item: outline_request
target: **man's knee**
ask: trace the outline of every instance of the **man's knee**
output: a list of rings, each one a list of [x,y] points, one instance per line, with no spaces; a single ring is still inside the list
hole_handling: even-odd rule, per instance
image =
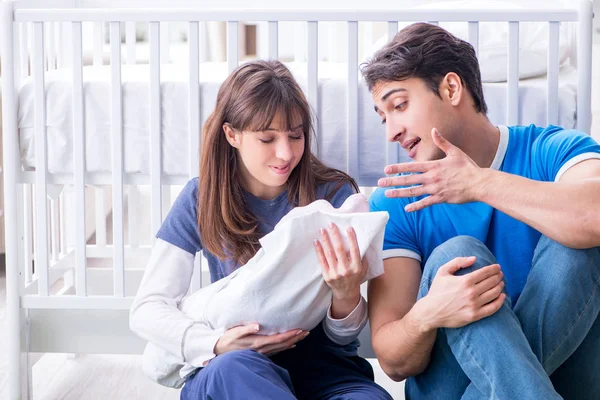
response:
[[[435,276],[439,268],[449,262],[458,257],[464,257],[475,256],[476,260],[473,266],[468,269],[462,270],[459,272],[467,273],[472,270],[481,268],[488,265],[496,263],[495,258],[486,246],[479,240],[471,236],[461,235],[450,239],[436,247],[426,262],[423,273],[423,277],[432,280]]]

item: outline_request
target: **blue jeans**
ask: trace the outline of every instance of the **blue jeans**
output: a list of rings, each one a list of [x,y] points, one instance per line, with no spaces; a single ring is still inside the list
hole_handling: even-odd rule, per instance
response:
[[[406,383],[406,399],[542,399],[600,399],[600,320],[600,248],[581,250],[570,249],[542,235],[536,248],[531,270],[522,293],[513,308],[508,297],[498,312],[489,317],[460,328],[439,328],[428,367],[422,374],[409,378]],[[465,274],[497,262],[483,243],[471,237],[459,235],[436,248],[425,265],[418,298],[427,294],[439,267],[456,257],[476,255],[477,261],[472,267],[460,270],[457,274]]]

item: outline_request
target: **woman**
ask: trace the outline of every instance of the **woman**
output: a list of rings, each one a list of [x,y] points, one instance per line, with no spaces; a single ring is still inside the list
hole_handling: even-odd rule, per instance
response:
[[[341,233],[335,226],[321,232],[320,242],[315,243],[324,277],[333,294],[331,307],[322,324],[310,332],[295,330],[273,335],[260,335],[260,327],[256,323],[217,331],[191,319],[177,309],[177,305],[188,292],[195,254],[201,250],[208,261],[212,282],[219,280],[246,263],[260,248],[258,239],[271,231],[280,219],[294,207],[306,205],[317,199],[325,199],[338,208],[358,188],[348,175],[325,166],[310,151],[312,126],[309,105],[299,86],[285,66],[278,61],[256,61],[242,65],[228,77],[220,88],[215,109],[205,124],[202,143],[200,178],[190,180],[177,199],[159,231],[148,266],[131,310],[130,323],[132,330],[142,337],[181,357],[183,362],[199,367],[186,381],[181,393],[181,399],[334,399],[391,399],[389,395],[373,381],[373,373],[369,363],[357,356],[357,336],[367,320],[366,304],[358,287],[367,270],[355,252],[343,249]],[[353,249],[357,246],[354,232],[350,230],[348,236]]]

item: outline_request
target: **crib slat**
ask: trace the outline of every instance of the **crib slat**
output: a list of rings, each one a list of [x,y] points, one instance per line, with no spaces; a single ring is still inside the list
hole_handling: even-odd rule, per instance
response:
[[[479,39],[479,22],[477,21],[469,21],[468,24],[468,40],[469,42],[474,48],[476,55],[478,55]]]
[[[547,68],[548,72],[547,77],[547,108],[546,112],[547,116],[546,121],[547,125],[558,125],[559,121],[558,92],[559,76],[558,77],[559,63],[559,39],[560,41],[559,31],[560,27],[559,22],[553,21],[549,23],[549,35],[548,64]]]
[[[93,52],[93,64],[94,66],[103,64],[103,22],[98,21],[93,23],[94,31],[94,36],[93,41],[94,39]]]
[[[19,34],[20,38],[19,40],[21,45],[18,48],[20,52],[19,56],[20,58],[20,70],[15,72],[19,73],[22,79],[26,78],[29,74],[29,56],[28,33],[28,23],[24,22],[19,24]]]
[[[200,63],[210,61],[210,57],[208,43],[208,26],[206,21],[199,21],[199,59]]]
[[[87,296],[86,253],[85,202],[85,130],[83,119],[84,113],[82,55],[82,26],[80,22],[72,22],[72,63],[73,69],[72,96],[73,100],[72,119],[73,123],[74,183],[75,209],[75,236],[76,270],[76,294],[82,296]]]
[[[398,32],[398,22],[396,21],[390,21],[387,23],[388,33],[388,40],[390,40],[394,38],[394,37]]]
[[[591,96],[592,84],[592,57],[592,42],[594,7],[591,1],[580,1],[578,10],[577,47],[577,73],[578,77],[577,98],[577,113],[576,130],[590,134],[591,132],[592,115],[591,110],[592,100]]]
[[[171,186],[167,185],[163,186],[162,187],[162,215],[167,215],[171,207]]]
[[[199,22],[189,22],[188,44],[190,57],[189,58],[189,175],[190,178],[198,176],[199,168],[198,157],[199,153],[200,131],[200,111],[199,76]]]
[[[59,201],[60,215],[59,222],[60,228],[60,233],[59,237],[60,241],[59,248],[60,246],[60,252],[61,256],[66,254],[66,213],[65,198],[65,194],[64,189],[59,196]]]
[[[48,70],[51,71],[56,69],[56,53],[55,30],[55,23],[50,21],[47,25],[47,34],[48,42],[47,40],[48,52]]]
[[[307,66],[307,76],[308,80],[307,85],[307,97],[310,104],[316,115],[313,115],[313,127],[316,133],[316,140],[313,140],[312,145],[312,152],[318,157],[321,150],[322,143],[319,126],[318,126],[320,118],[318,118],[319,113],[318,84],[318,21],[308,21],[307,24],[308,33],[307,50],[308,59]],[[306,134],[310,134],[308,131]]]
[[[68,23],[61,22],[57,22],[57,68],[63,68],[68,66],[68,60],[64,59],[66,58],[65,43],[64,44],[65,36],[65,27]]]
[[[307,46],[306,39],[306,29],[307,23],[301,21],[297,21],[293,23],[293,46],[294,62],[304,62],[306,59],[306,55],[305,50]],[[308,35],[310,36],[310,32]]]
[[[130,185],[128,188],[128,213],[127,211],[128,219],[128,229],[129,247],[135,247],[139,246],[139,241],[137,229],[139,220],[138,215],[138,211],[140,207],[139,201],[140,197],[139,193],[139,189],[137,185]]]
[[[58,203],[57,199],[51,199],[50,202],[50,225],[51,247],[51,261],[55,263],[58,259],[59,252],[58,247]]]
[[[126,22],[126,62],[128,65],[132,65],[136,63],[136,22]]]
[[[519,122],[519,100],[518,96],[519,86],[519,22],[509,21],[509,38],[508,67],[508,71],[507,122],[510,125],[517,125]]]
[[[151,182],[151,223],[153,236],[157,233],[162,221],[162,195],[161,168],[162,164],[161,155],[161,125],[160,102],[160,29],[159,22],[150,22],[150,44],[151,48],[150,57],[150,126],[150,144],[151,164],[150,168]]]
[[[268,21],[268,58],[274,60],[278,59],[278,21]]]
[[[347,132],[346,170],[349,175],[355,177],[359,177],[358,125],[358,27],[358,21],[348,21],[348,67],[347,116],[347,121],[348,125]]]
[[[161,47],[160,56],[160,62],[164,64],[169,63],[170,55],[170,41],[169,37],[170,33],[170,26],[169,22],[160,22],[160,49]]]
[[[32,280],[32,249],[33,251],[32,242],[32,226],[33,222],[32,201],[32,185],[26,183],[23,187],[23,204],[24,210],[23,231],[23,235],[24,259],[23,257],[25,272],[25,282],[29,284]]]
[[[239,61],[239,48],[238,31],[239,27],[238,25],[238,21],[227,21],[227,56],[228,70],[231,74],[231,72],[238,67]]]
[[[15,224],[17,233],[17,238],[25,238],[25,209],[21,206],[26,205],[24,195],[24,187],[30,185],[17,185],[15,189],[16,201],[17,206],[16,220]],[[17,264],[19,271],[19,283],[18,281],[19,288],[23,287],[31,282],[31,264],[29,264],[29,268],[24,262],[25,258],[25,251],[24,240],[19,240],[17,244],[18,249],[17,254]],[[14,71],[19,71],[15,69]]]
[[[389,142],[386,135],[383,136],[386,150],[386,165],[394,164],[398,162],[399,156],[399,145],[396,143]],[[392,21],[388,23],[388,40],[392,40],[398,31],[398,22]]]
[[[362,55],[359,56],[363,59],[368,55],[371,54],[373,46],[373,22],[369,22],[362,23],[362,34],[361,36],[363,39]]]
[[[95,221],[96,243],[97,246],[106,246],[107,242],[106,237],[106,214],[107,216],[104,198],[105,188],[104,186],[94,186],[95,204]]]
[[[113,237],[114,251],[113,255],[114,291],[114,295],[118,297],[124,297],[124,242],[123,219],[123,137],[122,132],[123,128],[122,107],[121,64],[121,28],[119,22],[110,22],[111,72],[111,118],[112,140],[112,183],[113,205]]]
[[[35,183],[36,204],[38,205],[35,215],[36,220],[35,241],[35,264],[38,280],[39,296],[48,296],[49,292],[48,281],[48,211],[46,206],[47,192],[47,148],[46,125],[46,108],[44,66],[45,53],[44,48],[44,28],[42,22],[33,22],[34,32],[33,36],[34,40],[33,65],[34,97],[35,131],[35,158],[36,162]]]
[[[48,239],[49,259],[49,267],[51,266],[53,261],[55,261],[51,258],[53,257],[52,250],[52,234],[51,230],[52,226],[52,211],[50,202],[50,198],[48,198],[46,202],[46,205],[48,214],[47,235]],[[49,288],[51,284],[52,285],[50,278],[49,279]]]
[[[15,74],[14,81],[15,87],[19,87],[22,81],[21,72],[21,63],[22,59],[21,54],[23,52],[23,48],[21,40],[21,31],[20,26],[23,24],[14,22],[12,26],[14,27],[12,38],[12,68]],[[19,196],[19,194],[16,195]]]

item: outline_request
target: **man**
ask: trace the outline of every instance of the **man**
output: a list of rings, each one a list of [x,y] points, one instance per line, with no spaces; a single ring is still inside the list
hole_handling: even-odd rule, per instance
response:
[[[554,127],[521,126],[517,127],[495,126],[487,119],[478,62],[472,46],[436,26],[419,22],[404,29],[361,68],[390,141],[400,143],[414,162],[388,166],[384,173],[396,176],[380,179],[379,188],[371,198],[371,209],[390,213],[384,241],[385,274],[369,284],[369,307],[373,346],[383,370],[394,380],[406,380],[407,399],[509,399],[600,398],[600,274],[600,145],[585,133]]]

